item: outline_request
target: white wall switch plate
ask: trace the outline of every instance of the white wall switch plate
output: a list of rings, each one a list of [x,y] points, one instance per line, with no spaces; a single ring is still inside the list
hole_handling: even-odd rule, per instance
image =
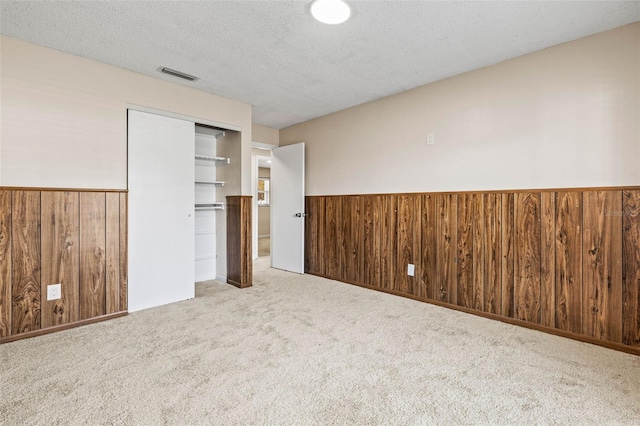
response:
[[[53,284],[47,286],[47,301],[56,300],[60,299],[61,297],[61,284]]]
[[[434,133],[430,133],[428,134],[427,135],[427,145],[434,145]]]
[[[407,272],[409,276],[414,276],[415,272],[415,265],[413,264],[408,264]]]

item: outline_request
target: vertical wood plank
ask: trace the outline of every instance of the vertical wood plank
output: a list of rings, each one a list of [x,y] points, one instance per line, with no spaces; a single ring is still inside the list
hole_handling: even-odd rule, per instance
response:
[[[70,323],[78,321],[80,317],[79,307],[80,303],[79,274],[80,270],[79,257],[79,192],[73,192],[43,191],[41,195],[42,247],[42,280],[41,291],[43,296],[41,305],[42,319],[42,328]],[[57,300],[46,301],[47,286],[51,284],[61,284],[61,298]]]
[[[381,221],[382,225],[381,232],[381,287],[387,289],[394,289],[398,287],[395,283],[396,271],[397,229],[397,196],[391,195],[383,195],[382,200]]]
[[[340,279],[341,263],[340,261],[341,257],[341,230],[342,202],[341,197],[333,196],[325,198],[326,206],[326,226],[325,233],[326,273],[327,277],[334,279]]]
[[[343,263],[344,277],[348,282],[357,283],[362,283],[362,277],[363,261],[362,248],[363,223],[362,216],[362,197],[358,196],[345,196],[343,199],[343,234],[342,232],[344,254]]]
[[[382,227],[381,218],[381,211],[382,205],[380,196],[364,196],[363,201],[364,239],[364,271],[363,280],[365,284],[378,288],[381,287],[380,281],[381,265],[381,252],[380,248],[381,242],[381,231]]]
[[[500,311],[501,315],[512,318],[515,318],[515,310],[514,285],[515,281],[514,268],[514,260],[515,214],[515,197],[514,193],[503,193],[501,204],[502,215],[501,230],[501,249],[502,253],[501,266],[501,302]]]
[[[397,219],[398,223],[397,240],[396,280],[397,286],[395,289],[403,293],[415,295],[424,295],[424,288],[417,288],[417,282],[416,278],[420,273],[420,264],[418,261],[420,258],[420,206],[421,196],[412,194],[398,195],[398,214]],[[413,264],[415,268],[414,276],[409,276],[407,272],[407,268],[409,264]]]
[[[583,195],[584,221],[583,244],[583,334],[593,337],[619,343],[622,342],[622,222],[622,191],[585,191]]]
[[[555,327],[555,263],[556,259],[555,248],[556,247],[555,238],[556,229],[555,196],[555,192],[543,192],[541,195],[541,324],[550,327]]]
[[[241,200],[241,255],[242,287],[247,287],[252,285],[253,269],[252,246],[252,196],[240,196]]]
[[[119,257],[120,261],[120,266],[119,270],[120,274],[120,289],[119,293],[120,297],[120,311],[128,311],[128,266],[127,235],[128,231],[127,220],[128,215],[127,198],[127,193],[120,193],[120,217],[119,221],[120,229],[120,235],[119,239],[120,247],[120,253]]]
[[[241,235],[241,198],[236,196],[227,196],[225,212],[226,216],[226,230],[227,282],[229,284],[242,288],[241,253],[242,238]]]
[[[106,314],[105,256],[105,219],[105,193],[99,192],[81,192],[80,197],[80,319],[87,319]]]
[[[500,315],[501,293],[501,206],[502,193],[485,194],[485,217],[484,226],[485,230],[484,249],[485,256],[484,275],[484,311]]]
[[[12,227],[11,220],[12,203],[11,198],[11,192],[7,190],[0,190],[0,338],[9,336],[11,333],[11,315],[12,307],[11,298],[12,276],[12,255],[11,232]]]
[[[315,273],[314,268],[314,261],[317,254],[317,250],[315,246],[313,236],[316,231],[313,226],[314,206],[315,208],[314,198],[307,196],[305,199],[305,211],[306,215],[305,220],[304,253],[304,269],[305,273]]]
[[[436,230],[437,224],[436,217],[437,215],[435,197],[429,194],[422,195],[421,205],[421,251],[421,262],[419,279],[421,292],[418,296],[425,297],[431,299],[436,299],[438,289],[436,274],[436,258],[437,254],[436,243]]]
[[[340,197],[341,209],[341,214],[339,218],[339,237],[340,235],[339,245],[340,263],[341,267],[339,276],[341,281],[349,281],[347,277],[350,266],[351,257],[349,252],[349,248],[351,229],[350,197],[346,196]]]
[[[322,267],[323,259],[321,248],[323,246],[324,212],[324,197],[306,197],[306,219],[305,236],[306,240],[305,247],[305,268],[308,273],[323,275],[324,271]]]
[[[435,195],[436,205],[436,250],[437,254],[436,261],[436,278],[438,287],[435,291],[434,298],[443,302],[455,304],[457,303],[457,230],[457,224],[458,198],[457,194],[439,194]]]
[[[364,196],[358,196],[357,203],[358,214],[357,219],[357,245],[356,249],[357,261],[357,283],[364,283],[364,279],[365,271],[364,273],[365,264],[364,241]]]
[[[556,197],[556,313],[556,327],[560,329],[582,334],[582,215],[582,192],[557,192]]]
[[[622,213],[623,223],[623,343],[632,346],[640,346],[640,190],[624,190],[623,195]]]
[[[540,323],[541,316],[540,311],[540,261],[541,251],[540,246],[541,242],[540,235],[540,193],[521,192],[515,194],[515,223],[515,230],[514,273],[515,277],[514,284],[514,308],[515,318],[535,323]]]
[[[472,284],[472,307],[476,310],[483,311],[484,306],[485,252],[485,215],[484,206],[485,194],[473,194],[471,202],[473,211],[471,219],[472,225],[472,265],[473,269]]]
[[[326,258],[323,250],[326,244],[325,239],[326,220],[325,215],[326,211],[325,207],[326,201],[326,196],[319,199],[318,209],[319,211],[318,217],[316,219],[318,230],[318,241],[316,246],[317,252],[318,257],[316,267],[318,273],[322,275],[326,275]]]
[[[458,199],[458,211],[457,216],[458,220],[457,263],[457,305],[470,308],[473,308],[473,226],[472,222],[473,210],[473,198],[472,194],[459,194]]]
[[[119,222],[120,218],[120,197],[118,193],[107,193],[106,196],[106,297],[106,313],[108,314],[120,311],[120,274],[119,270],[120,266],[120,244],[119,240],[120,236],[120,226]]]
[[[317,217],[316,207],[317,203],[317,197],[307,197],[305,199],[305,211],[306,215],[305,220],[305,229],[304,244],[305,248],[304,255],[304,267],[305,273],[309,273],[313,274],[316,273],[315,268],[315,264],[318,252],[317,247],[317,229],[315,221]]]
[[[40,329],[41,325],[41,287],[40,283],[41,251],[40,218],[40,191],[13,191],[12,204],[12,257],[13,261],[12,300],[12,335]]]

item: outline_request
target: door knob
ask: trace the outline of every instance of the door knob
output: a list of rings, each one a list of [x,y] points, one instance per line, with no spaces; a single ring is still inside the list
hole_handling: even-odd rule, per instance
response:
[[[297,213],[296,212],[295,217],[305,217],[308,215],[305,213]]]

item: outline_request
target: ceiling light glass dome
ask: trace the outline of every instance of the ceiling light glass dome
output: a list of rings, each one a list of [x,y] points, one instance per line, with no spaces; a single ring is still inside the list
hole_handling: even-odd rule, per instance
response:
[[[314,0],[311,6],[311,14],[319,21],[326,24],[339,24],[344,22],[351,16],[351,10],[348,4],[343,0]]]

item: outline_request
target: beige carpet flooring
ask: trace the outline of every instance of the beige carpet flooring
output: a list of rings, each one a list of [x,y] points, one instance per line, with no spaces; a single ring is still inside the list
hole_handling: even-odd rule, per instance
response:
[[[630,355],[316,277],[291,274],[268,268],[268,257],[256,261],[254,287],[242,290],[215,281],[198,284],[196,299],[131,314],[123,318],[0,346],[0,424],[133,424],[276,424],[280,425],[387,424],[640,424],[640,357]]]

